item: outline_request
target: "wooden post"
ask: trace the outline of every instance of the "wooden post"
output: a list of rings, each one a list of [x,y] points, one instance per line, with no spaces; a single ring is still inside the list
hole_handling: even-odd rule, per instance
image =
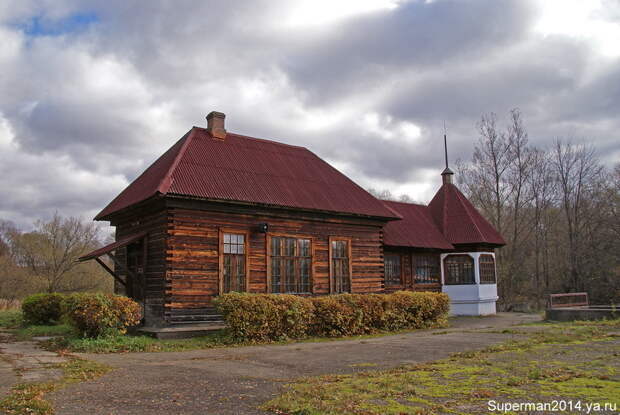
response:
[[[98,257],[96,257],[95,260],[109,273],[113,276],[115,280],[122,284],[124,286],[126,286],[126,283],[112,270]]]

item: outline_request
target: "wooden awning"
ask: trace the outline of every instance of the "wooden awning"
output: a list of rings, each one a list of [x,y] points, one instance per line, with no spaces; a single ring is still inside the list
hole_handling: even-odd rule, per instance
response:
[[[125,246],[129,244],[146,236],[147,232],[143,232],[128,236],[112,243],[103,247],[93,251],[83,256],[78,259],[80,262],[89,260],[94,259],[107,254],[117,249]]]

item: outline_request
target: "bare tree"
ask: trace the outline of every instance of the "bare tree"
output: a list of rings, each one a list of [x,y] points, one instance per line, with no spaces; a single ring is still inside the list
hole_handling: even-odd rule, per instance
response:
[[[552,209],[556,200],[556,181],[549,154],[539,149],[532,149],[532,169],[528,179],[532,197],[532,204],[534,269],[534,275],[536,295],[536,306],[540,308],[543,294],[549,294],[550,282],[550,252],[551,234],[558,217]]]
[[[27,233],[21,233],[14,231],[10,233],[10,241],[17,265],[27,268],[32,275],[42,280],[44,284],[44,291],[53,292],[78,289],[83,290],[93,285],[86,277],[79,287],[72,286],[68,283],[72,273],[76,270],[79,265],[76,261],[78,257],[82,255],[99,244],[98,239],[99,229],[92,223],[84,224],[77,218],[63,218],[57,214],[48,222],[38,221],[35,225],[35,230]]]
[[[553,160],[557,175],[564,216],[566,223],[566,235],[568,239],[568,259],[571,288],[577,290],[583,290],[583,280],[580,279],[582,262],[584,257],[584,251],[582,245],[582,234],[585,229],[588,199],[593,193],[601,178],[602,167],[596,158],[593,148],[583,145],[578,145],[558,139],[555,144]]]
[[[552,292],[562,292],[587,289],[596,300],[610,301],[619,296],[620,226],[618,215],[620,208],[620,165],[605,175],[606,170],[597,159],[593,147],[557,141],[552,149],[539,149],[530,145],[519,111],[515,109],[510,112],[507,127],[498,127],[495,114],[483,116],[478,125],[480,136],[470,163],[459,164],[459,182],[470,199],[503,235],[508,245],[498,252],[498,288],[502,306],[509,309],[515,304],[527,302],[541,306],[543,296]]]

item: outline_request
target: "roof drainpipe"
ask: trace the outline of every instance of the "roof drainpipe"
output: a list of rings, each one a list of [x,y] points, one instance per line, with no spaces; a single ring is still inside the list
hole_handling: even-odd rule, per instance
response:
[[[223,140],[226,138],[225,121],[225,114],[217,111],[212,111],[206,116],[207,122],[207,130],[211,135],[212,137]]]

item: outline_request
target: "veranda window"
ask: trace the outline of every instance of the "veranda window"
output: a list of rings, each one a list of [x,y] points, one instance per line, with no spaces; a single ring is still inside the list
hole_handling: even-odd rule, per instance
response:
[[[350,241],[345,239],[334,239],[330,239],[330,270],[332,282],[332,292],[337,293],[346,293],[351,291],[351,278],[350,255]]]
[[[473,259],[468,255],[449,255],[444,260],[445,282],[446,285],[456,285],[475,284],[474,265]]]
[[[223,267],[222,274],[222,288],[223,292],[229,292],[233,291],[240,292],[246,291],[246,256],[247,252],[246,245],[246,235],[239,233],[223,233],[222,238],[223,254],[222,263]]]
[[[311,266],[312,260],[310,239],[286,237],[271,237],[271,293],[311,293]]]
[[[401,256],[399,255],[389,254],[385,256],[384,260],[385,268],[385,285],[401,285]]]
[[[428,255],[413,255],[414,271],[415,284],[440,284],[440,262],[439,255]]]
[[[479,259],[480,273],[480,284],[496,284],[496,277],[494,256],[487,254],[482,254]]]

